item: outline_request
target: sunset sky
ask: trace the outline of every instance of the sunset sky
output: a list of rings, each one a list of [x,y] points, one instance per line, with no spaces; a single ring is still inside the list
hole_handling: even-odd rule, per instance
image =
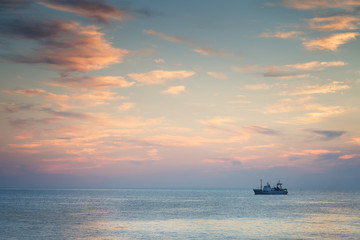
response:
[[[191,1],[141,0],[128,1],[50,0],[0,0],[0,56],[1,86],[0,109],[1,117],[0,158],[0,187],[222,187],[249,188],[258,187],[260,178],[273,183],[281,179],[288,188],[359,188],[360,176],[360,0],[199,0]]]

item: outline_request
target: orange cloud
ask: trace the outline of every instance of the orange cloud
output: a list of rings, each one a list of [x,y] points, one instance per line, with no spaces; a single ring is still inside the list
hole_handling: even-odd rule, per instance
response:
[[[192,71],[169,71],[159,70],[155,70],[147,73],[134,73],[128,74],[128,76],[136,81],[145,85],[156,84],[164,84],[167,80],[184,79],[190,77],[196,73]]]
[[[302,95],[319,94],[334,93],[338,91],[345,90],[349,89],[351,87],[342,83],[344,82],[332,81],[334,82],[328,84],[322,85],[308,85],[304,87],[297,89],[292,92],[284,92],[280,95]]]
[[[35,136],[35,131],[33,130],[27,130],[20,132],[16,137],[16,139],[22,140],[23,139],[29,139],[33,138],[34,134]]]
[[[183,43],[192,46],[198,46],[201,44],[197,42],[189,39],[178,36],[172,36],[162,33],[157,32],[153,30],[143,30],[144,33],[157,36],[167,41],[179,43]],[[217,56],[230,57],[234,57],[234,55],[230,53],[204,46],[200,46],[200,47],[193,49],[193,51],[201,54],[207,56]]]
[[[21,94],[28,96],[34,96],[43,94],[45,91],[41,89],[28,89],[26,90],[20,89],[16,90],[7,90],[6,92],[10,94],[14,93]]]
[[[127,103],[122,103],[118,108],[117,106],[118,111],[123,112],[123,111],[127,111],[135,107],[135,103],[129,102],[125,102]]]
[[[172,36],[162,33],[157,32],[153,30],[143,30],[143,32],[147,34],[154,35],[163,39],[167,41],[174,42],[183,43],[193,45],[197,44],[198,43],[189,39],[177,36]]]
[[[235,122],[235,120],[231,118],[225,117],[220,117],[218,116],[208,120],[203,120],[199,122],[201,123],[208,126],[217,126],[226,125],[226,124]]]
[[[199,136],[188,136],[174,135],[162,134],[164,135],[159,135],[153,136],[149,138],[145,138],[146,141],[157,145],[166,146],[178,146],[176,147],[183,146],[200,146],[205,144],[214,143],[219,143],[225,141],[222,139],[213,139],[205,137]]]
[[[321,155],[335,153],[340,153],[340,151],[335,150],[335,151],[324,149],[310,149],[300,150],[292,149],[292,150],[287,152],[282,155],[282,157],[300,156],[306,156]]]
[[[268,144],[266,145],[262,145],[246,146],[243,148],[246,150],[255,150],[262,149],[266,148],[264,149],[270,148],[274,148],[275,146],[275,144]]]
[[[174,86],[170,87],[166,90],[161,92],[165,94],[178,95],[182,93],[185,93],[186,91],[186,87],[184,86]]]
[[[308,20],[309,27],[320,31],[328,31],[347,30],[353,30],[358,28],[357,24],[358,25],[360,21],[360,18],[355,17],[347,15],[339,15],[341,16],[322,17],[318,17]]]
[[[351,40],[356,39],[356,37],[360,34],[356,32],[349,32],[347,33],[340,33],[334,34],[328,37],[322,38],[306,41],[303,44],[307,50],[311,50],[330,51],[337,51],[337,50],[339,46],[344,44]]]
[[[282,99],[280,103],[268,106],[265,109],[265,113],[276,113],[297,112],[304,115],[303,116],[299,116],[292,119],[286,120],[281,120],[277,122],[285,124],[309,124],[314,123],[321,122],[328,118],[346,113],[349,109],[345,107],[341,106],[326,106],[319,104],[310,102],[313,98],[309,96],[297,99]]]
[[[62,70],[69,71],[75,71],[84,72],[101,69],[108,67],[109,65],[122,62],[124,56],[128,55],[130,52],[124,49],[113,48],[110,43],[104,38],[104,34],[98,31],[100,28],[94,25],[86,26],[81,26],[78,22],[56,21],[54,20],[49,22],[41,22],[29,23],[25,26],[19,27],[14,34],[16,34],[23,38],[31,38],[39,41],[41,46],[36,53],[25,55],[17,55],[9,56],[10,61],[18,63],[41,64],[45,64],[54,66]],[[20,30],[25,27],[29,27],[29,32],[33,29],[41,28],[44,33],[42,35],[30,36],[26,35]]]
[[[315,109],[315,105],[310,106],[311,112],[306,113],[304,116],[299,117],[295,118],[292,122],[288,122],[288,123],[295,124],[310,124],[324,121],[327,117],[328,118],[346,113],[348,110],[347,108],[340,106],[326,106],[318,105]]]
[[[309,76],[308,73],[320,71],[324,70],[329,67],[337,67],[346,65],[346,63],[341,61],[323,62],[315,61],[311,61],[311,62],[292,64],[285,65],[281,66],[269,66],[263,67],[266,71],[264,74],[265,77],[272,77],[289,78],[298,77]]]
[[[46,0],[38,1],[38,3],[47,7],[50,8],[62,11],[70,12],[82,15],[87,17],[98,21],[104,23],[108,23],[112,20],[123,22],[133,17],[126,12],[113,6],[109,5],[102,1],[86,1],[82,0],[72,1],[47,0]]]
[[[41,146],[41,144],[39,143],[26,143],[22,144],[9,144],[7,145],[13,148],[36,148]]]
[[[352,138],[351,144],[352,143],[356,145],[359,145],[360,147],[360,138]]]
[[[129,82],[124,79],[124,77],[120,76],[105,76],[83,77],[72,77],[66,76],[54,80],[50,82],[45,82],[46,84],[59,87],[64,87],[64,88],[80,90],[95,89],[103,89],[119,87],[122,88],[126,88],[131,86],[135,84],[134,82]]]
[[[249,90],[267,90],[271,87],[267,84],[257,84],[253,85],[246,85],[242,88],[244,89]]]
[[[301,10],[307,10],[321,8],[346,8],[360,6],[360,2],[356,0],[282,0],[283,5],[286,7],[293,8]]]
[[[302,34],[301,32],[297,31],[292,31],[288,32],[283,32],[267,33],[263,33],[260,35],[261,37],[272,38],[279,38],[284,39],[295,38],[299,35]]]

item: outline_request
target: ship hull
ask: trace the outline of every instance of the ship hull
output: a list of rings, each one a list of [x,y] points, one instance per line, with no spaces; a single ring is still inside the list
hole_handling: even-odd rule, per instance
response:
[[[257,195],[287,195],[288,192],[283,190],[277,191],[264,191],[260,189],[253,189],[256,196]]]

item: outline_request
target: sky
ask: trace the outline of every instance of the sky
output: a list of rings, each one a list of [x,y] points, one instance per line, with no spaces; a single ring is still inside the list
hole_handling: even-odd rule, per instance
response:
[[[194,1],[136,0],[130,1],[92,0],[0,0],[0,128],[0,187],[77,187],[132,188],[258,188],[260,178],[273,184],[280,179],[288,189],[322,188],[327,189],[359,189],[360,175],[360,44],[360,1],[356,0],[198,0]]]

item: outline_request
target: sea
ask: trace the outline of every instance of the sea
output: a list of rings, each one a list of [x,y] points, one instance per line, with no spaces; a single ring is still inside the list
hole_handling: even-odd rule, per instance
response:
[[[57,239],[88,239],[92,240],[109,239],[157,239],[300,239],[360,239],[360,191],[300,190],[289,190],[289,195],[254,195],[252,189],[0,189],[0,239],[42,239],[46,240]]]

